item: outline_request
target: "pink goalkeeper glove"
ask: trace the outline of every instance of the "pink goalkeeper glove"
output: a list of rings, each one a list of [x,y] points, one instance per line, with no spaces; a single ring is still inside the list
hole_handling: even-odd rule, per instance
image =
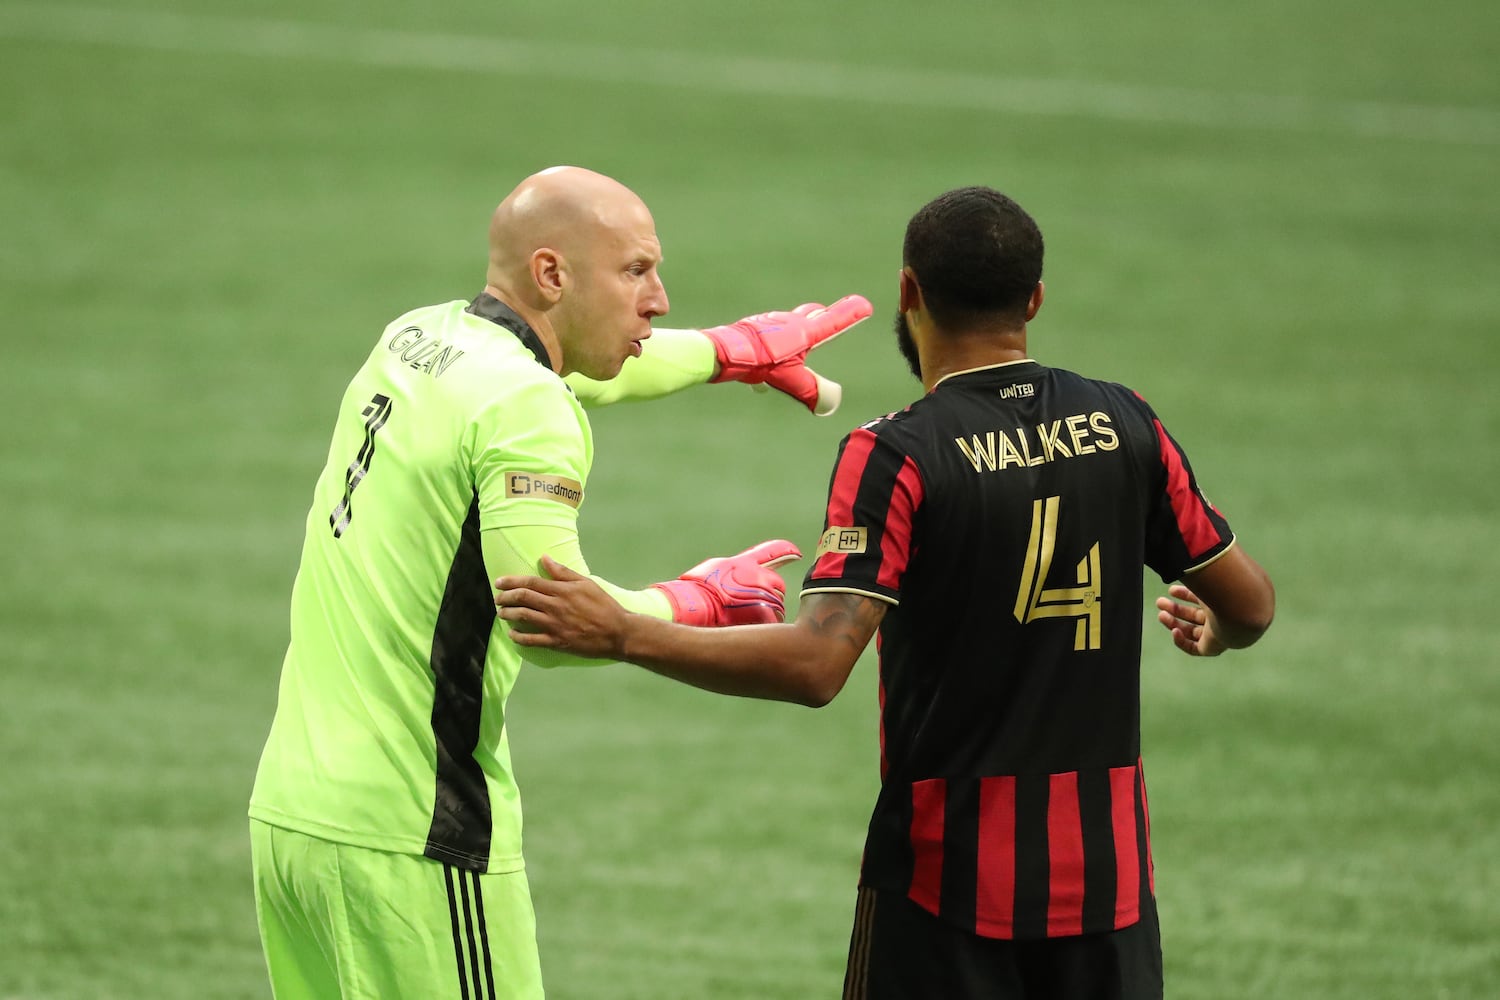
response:
[[[781,622],[785,619],[784,582],[772,568],[801,557],[801,553],[791,541],[775,540],[762,543],[734,556],[711,558],[683,573],[678,579],[650,585],[665,592],[672,607],[674,621],[682,624],[711,627]]]
[[[870,301],[859,295],[849,295],[826,307],[816,303],[805,304],[790,312],[774,311],[753,315],[729,325],[701,330],[714,344],[719,370],[712,382],[737,381],[755,385],[765,384],[793,397],[821,417],[833,413],[841,402],[841,386],[805,367],[807,352],[869,317],[873,311]]]

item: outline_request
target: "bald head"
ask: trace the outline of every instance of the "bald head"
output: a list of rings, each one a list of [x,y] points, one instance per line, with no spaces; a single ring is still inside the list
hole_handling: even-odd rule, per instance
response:
[[[523,180],[495,209],[490,222],[486,290],[512,307],[535,329],[560,372],[579,371],[593,378],[612,378],[625,358],[640,353],[640,343],[650,335],[650,320],[667,312],[668,302],[656,268],[662,258],[653,218],[641,198],[620,182],[591,170],[563,165],[543,170]]]
[[[612,178],[584,168],[560,166],[546,169],[523,180],[495,209],[489,226],[489,265],[486,283],[517,292],[529,269],[531,259],[538,249],[550,249],[570,258],[582,254],[601,233],[650,215],[644,204],[632,190]]]

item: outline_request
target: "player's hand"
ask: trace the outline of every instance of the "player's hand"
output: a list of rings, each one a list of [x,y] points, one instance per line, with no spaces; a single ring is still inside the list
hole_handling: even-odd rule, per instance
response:
[[[1174,644],[1185,653],[1195,656],[1217,656],[1228,648],[1214,635],[1211,614],[1192,590],[1180,583],[1169,587],[1168,596],[1157,598],[1158,620],[1171,634]]]
[[[849,295],[826,307],[816,303],[804,304],[791,311],[775,311],[756,314],[729,325],[710,328],[701,331],[714,345],[718,367],[714,382],[733,381],[770,386],[794,398],[820,417],[833,413],[841,401],[841,386],[806,367],[805,358],[809,351],[869,317],[874,312],[870,302],[860,295]]]
[[[593,580],[544,555],[540,564],[548,576],[506,576],[495,580],[497,615],[512,625],[511,640],[521,646],[563,650],[590,658],[621,660],[628,612]]]
[[[678,579],[651,585],[666,594],[673,608],[673,620],[682,624],[711,627],[779,622],[785,619],[785,583],[773,568],[800,557],[801,553],[793,543],[782,539],[762,543],[734,556],[711,558],[683,573]]]

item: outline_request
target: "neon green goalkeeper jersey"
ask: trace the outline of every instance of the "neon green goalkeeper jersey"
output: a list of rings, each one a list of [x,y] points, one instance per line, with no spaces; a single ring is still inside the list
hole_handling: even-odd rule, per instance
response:
[[[545,350],[525,322],[495,298],[483,294],[467,307],[461,300],[412,311],[390,324],[343,396],[325,469],[317,481],[291,604],[290,642],[283,666],[276,712],[249,803],[251,817],[327,839],[392,852],[421,854],[472,870],[498,872],[521,868],[521,808],[507,744],[504,707],[522,662],[495,612],[480,532],[498,528],[574,530],[593,451],[589,422],[577,398],[547,364]],[[703,381],[712,370],[711,360],[679,381]]]

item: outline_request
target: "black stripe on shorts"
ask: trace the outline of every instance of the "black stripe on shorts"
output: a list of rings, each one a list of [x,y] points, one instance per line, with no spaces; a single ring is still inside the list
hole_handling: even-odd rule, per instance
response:
[[[459,988],[459,1000],[470,1000],[472,987],[472,1000],[494,1000],[496,992],[480,883],[478,873],[443,864]],[[481,963],[484,975],[481,980]]]

